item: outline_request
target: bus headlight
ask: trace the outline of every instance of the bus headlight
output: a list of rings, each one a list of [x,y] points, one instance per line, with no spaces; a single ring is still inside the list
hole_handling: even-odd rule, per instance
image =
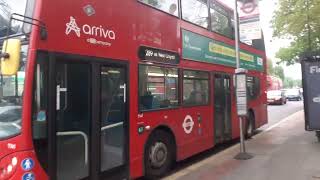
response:
[[[4,158],[0,161],[0,180],[4,180],[8,179],[16,172],[17,168],[18,161],[17,157],[10,155]]]

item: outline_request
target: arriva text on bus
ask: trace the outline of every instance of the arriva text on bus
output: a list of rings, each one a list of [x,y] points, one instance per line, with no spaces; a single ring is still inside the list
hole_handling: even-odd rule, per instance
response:
[[[102,25],[98,26],[91,26],[87,24],[83,25],[81,29],[78,26],[75,18],[71,16],[70,15],[70,20],[67,24],[66,22],[66,30],[65,32],[67,36],[68,34],[69,36],[70,32],[74,32],[79,38],[81,35],[81,30],[84,34],[89,35],[103,38],[107,38],[113,40],[117,39],[116,38],[116,35],[114,31],[109,29],[103,28],[103,26]]]
[[[114,31],[103,28],[101,25],[99,27],[93,26],[91,26],[87,24],[83,25],[82,29],[84,34],[95,36],[107,38],[114,40],[116,39],[116,35]]]

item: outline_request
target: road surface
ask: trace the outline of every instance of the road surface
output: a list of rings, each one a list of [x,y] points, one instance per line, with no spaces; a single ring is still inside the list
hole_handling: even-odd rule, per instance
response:
[[[303,101],[288,101],[287,104],[283,105],[268,105],[268,124],[260,128],[259,130],[265,130],[277,124],[278,122],[294,113],[303,109]]]

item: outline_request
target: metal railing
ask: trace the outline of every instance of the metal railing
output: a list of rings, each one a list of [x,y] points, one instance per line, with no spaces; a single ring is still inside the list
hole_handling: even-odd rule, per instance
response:
[[[85,144],[85,163],[87,166],[88,162],[88,137],[84,132],[80,131],[69,131],[65,132],[57,132],[57,136],[82,136],[84,140]]]

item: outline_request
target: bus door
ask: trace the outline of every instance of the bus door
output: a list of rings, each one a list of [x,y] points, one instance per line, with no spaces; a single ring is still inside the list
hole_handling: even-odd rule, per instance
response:
[[[231,118],[231,79],[229,75],[225,74],[214,74],[214,79],[213,77],[214,83],[214,124],[215,144],[228,140],[231,140],[232,136],[231,125],[232,127]]]
[[[89,151],[91,131],[91,88],[90,78],[91,76],[91,69],[89,64],[85,64],[75,63],[71,64],[58,62],[56,65],[56,129],[56,151],[57,179],[80,179],[89,177]]]
[[[55,102],[55,111],[51,114],[53,118],[49,124],[49,134],[51,134],[51,139],[49,136],[49,152],[53,153],[55,157],[49,160],[49,173],[50,179],[64,180],[83,179],[105,179],[106,177],[120,179],[125,179],[128,177],[127,162],[128,147],[127,123],[127,104],[126,67],[106,65],[97,63],[70,62],[57,60],[55,67],[54,81],[55,92],[54,99],[50,98]]]
[[[101,94],[100,101],[101,110],[100,114],[100,132],[101,138],[100,142],[101,150],[100,157],[101,161],[99,165],[100,169],[99,171],[103,173],[100,177],[104,177],[101,179],[111,179],[109,178],[118,179],[125,179],[129,176],[128,171],[129,173],[128,166],[128,136],[128,115],[127,108],[128,110],[127,101],[128,97],[127,94],[126,69],[121,67],[101,66],[100,69],[100,90]],[[108,172],[114,172],[113,174]]]

